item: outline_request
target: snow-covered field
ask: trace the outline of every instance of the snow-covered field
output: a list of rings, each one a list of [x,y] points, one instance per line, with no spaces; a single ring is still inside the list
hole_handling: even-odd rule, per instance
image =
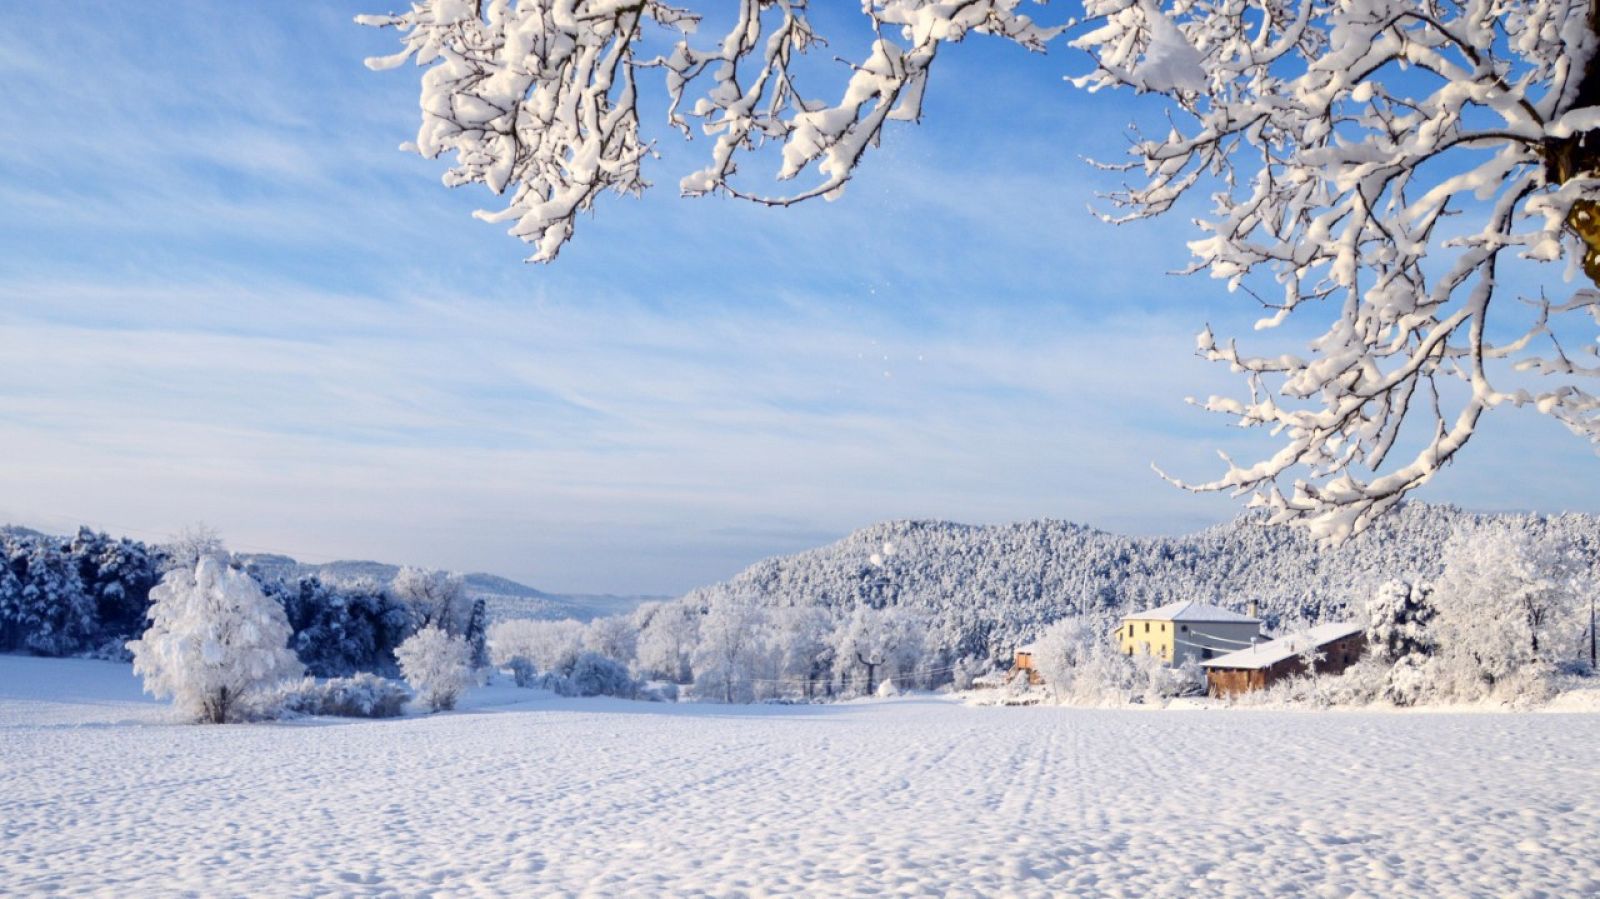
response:
[[[464,711],[405,720],[229,726],[170,725],[164,707],[141,698],[126,665],[0,657],[0,893],[93,892],[109,895],[581,894],[600,895],[1600,895],[1600,714],[1397,714],[976,708],[933,697],[809,707],[727,707],[562,699],[500,686],[477,691]]]

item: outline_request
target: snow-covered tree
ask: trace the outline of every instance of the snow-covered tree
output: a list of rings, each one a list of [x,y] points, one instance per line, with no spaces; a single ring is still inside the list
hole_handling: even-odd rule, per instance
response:
[[[185,527],[167,543],[160,546],[159,551],[162,558],[161,569],[162,573],[174,570],[193,571],[201,558],[216,557],[226,560],[228,555],[226,547],[218,531],[203,522],[197,522]]]
[[[499,668],[511,669],[517,686],[530,686],[540,667],[537,660],[544,622],[525,619],[510,619],[497,622],[489,627],[487,638],[490,663]]]
[[[472,600],[463,635],[467,641],[471,650],[471,663],[475,670],[489,666],[487,643],[488,613],[486,600],[481,596]]]
[[[1600,300],[1592,286],[1562,288],[1563,275],[1582,265],[1591,280],[1600,278],[1600,136],[1600,71],[1595,64],[1597,12],[1590,0],[1446,3],[1388,0],[1327,4],[1255,0],[1223,5],[1084,0],[1091,29],[1071,42],[1095,57],[1097,68],[1077,83],[1091,89],[1129,87],[1163,94],[1171,113],[1150,137],[1135,137],[1127,170],[1143,178],[1112,197],[1118,221],[1163,214],[1195,190],[1212,202],[1193,243],[1194,267],[1256,297],[1266,310],[1259,329],[1326,312],[1327,328],[1302,354],[1277,347],[1255,355],[1205,330],[1199,352],[1247,376],[1249,399],[1209,398],[1204,407],[1280,436],[1277,452],[1194,488],[1249,493],[1278,514],[1335,540],[1358,531],[1453,459],[1491,408],[1521,405],[1555,417],[1583,436],[1600,437],[1600,401],[1584,383],[1600,372],[1592,334],[1561,320],[1589,316]],[[1416,438],[1400,438],[1409,420]]]
[[[127,643],[134,658],[134,672],[143,677],[145,690],[160,698],[173,697],[178,708],[202,721],[219,724],[240,717],[252,696],[285,680],[299,677],[304,669],[287,645],[291,631],[282,607],[262,593],[253,578],[213,556],[202,556],[193,569],[171,569],[151,592],[150,625],[141,638]]]
[[[697,641],[700,615],[683,602],[650,603],[635,612],[640,629],[637,650],[637,666],[640,674],[645,677],[662,679],[681,684],[692,680],[692,654]]]
[[[428,624],[394,650],[402,676],[420,700],[432,711],[453,709],[459,696],[472,683],[471,648],[464,637],[452,635],[436,624]]]
[[[310,674],[321,677],[349,676],[359,672],[392,671],[394,648],[414,631],[410,610],[398,603],[376,583],[366,579],[329,585],[316,577],[300,577],[289,583],[267,581],[262,589],[281,604],[294,632],[290,644]]]
[[[426,68],[421,80],[422,123],[410,150],[430,159],[454,153],[446,185],[482,184],[497,195],[509,195],[503,209],[476,213],[487,222],[512,222],[510,233],[536,246],[533,261],[551,261],[572,235],[576,220],[602,193],[638,194],[648,186],[641,164],[653,155],[652,140],[641,129],[637,77],[643,69],[662,69],[671,103],[667,122],[687,138],[696,126],[712,139],[709,162],[678,183],[685,196],[721,193],[770,205],[787,205],[814,197],[836,198],[889,121],[918,119],[931,65],[941,46],[974,33],[994,35],[1039,52],[1060,29],[1040,27],[1016,10],[1021,0],[964,0],[960,3],[884,0],[861,5],[868,28],[839,100],[831,104],[801,90],[801,60],[825,43],[813,29],[805,0],[746,0],[734,5],[720,35],[698,39],[701,14],[656,0],[623,3],[612,0],[418,0],[407,13],[360,16],[359,23],[398,30],[403,45],[399,53],[366,60],[369,69],[389,69],[410,61]],[[738,160],[768,144],[780,145],[779,181],[812,175],[809,185],[775,197],[738,182]]]
[[[436,625],[453,635],[465,635],[470,619],[472,607],[466,596],[464,578],[459,574],[403,566],[395,576],[390,589],[394,596],[412,611],[413,618],[418,629]]]
[[[1105,635],[1097,632],[1088,620],[1075,616],[1062,619],[1049,626],[1032,644],[1033,662],[1051,695],[1059,702],[1072,694],[1075,680],[1097,643],[1107,642]]]
[[[917,669],[922,662],[927,646],[927,622],[925,617],[912,609],[896,606],[877,609],[861,605],[842,623],[835,634],[836,666],[839,671],[859,671],[865,679],[864,692],[869,695],[875,692],[879,676],[883,675],[907,684],[915,682]]]
[[[844,42],[848,77],[837,99],[820,99],[804,60],[824,43],[801,0],[742,0],[698,37],[701,12],[654,0],[418,0],[403,14],[362,16],[357,21],[399,32],[400,51],[366,61],[370,68],[422,65],[420,131],[407,148],[428,158],[454,153],[446,184],[481,184],[506,199],[502,209],[477,214],[536,246],[534,261],[551,261],[601,193],[637,194],[649,186],[642,167],[654,151],[640,119],[638,74],[648,68],[664,71],[671,127],[710,136],[709,162],[678,181],[683,195],[722,194],[775,206],[839,195],[890,120],[916,121],[940,47],[982,33],[1040,52],[1062,34],[1094,61],[1073,83],[1092,92],[1125,87],[1162,96],[1168,109],[1152,136],[1136,135],[1123,168],[1133,183],[1111,196],[1111,221],[1147,218],[1205,199],[1192,266],[1259,300],[1265,329],[1327,311],[1326,329],[1302,352],[1245,350],[1205,329],[1198,351],[1247,377],[1249,398],[1210,397],[1203,407],[1277,435],[1278,451],[1190,488],[1243,493],[1322,537],[1342,539],[1360,531],[1457,456],[1488,409],[1519,405],[1553,416],[1581,435],[1600,440],[1600,398],[1586,383],[1600,371],[1592,327],[1576,322],[1600,309],[1600,291],[1561,287],[1563,275],[1578,268],[1600,283],[1600,16],[1591,0],[1437,3],[1391,0],[1345,3],[1082,0],[1082,17],[1045,27],[1019,11],[1020,0],[874,0],[861,4],[863,46]],[[765,148],[775,157],[778,180],[802,179],[806,185],[775,197],[747,184],[739,165]],[[1418,435],[1400,439],[1407,420]]]
[[[766,668],[768,653],[765,611],[753,604],[735,598],[710,605],[700,623],[697,644],[692,656],[695,690],[698,697],[727,703],[748,702],[756,697],[759,681]]]
[[[1532,540],[1525,533],[1498,526],[1460,532],[1446,547],[1446,568],[1437,585],[1439,613],[1436,627],[1440,670],[1446,691],[1466,699],[1491,689],[1534,666],[1545,666],[1577,654],[1578,571],[1569,547],[1553,542]]]
[[[1437,646],[1431,628],[1437,613],[1431,586],[1420,582],[1413,583],[1402,580],[1393,580],[1383,583],[1368,603],[1366,636],[1369,652],[1386,659],[1397,661],[1411,656],[1430,657]]]
[[[94,601],[99,639],[120,639],[119,645],[143,629],[150,590],[160,580],[156,560],[143,544],[125,538],[116,539],[86,527],[81,527],[66,549],[78,568],[79,578],[85,591]]]
[[[813,606],[781,608],[773,612],[770,633],[777,654],[777,676],[786,683],[797,686],[801,694],[808,699],[815,698],[818,688],[826,688],[831,682],[836,652],[833,639],[835,624],[833,617],[827,610]]]
[[[634,661],[637,655],[639,632],[629,615],[615,615],[595,619],[587,626],[584,637],[585,649],[614,660],[626,667]]]
[[[97,633],[96,603],[83,586],[76,563],[61,545],[52,539],[34,539],[11,546],[13,572],[21,571],[14,581],[0,584],[0,617],[10,624],[9,630],[20,647],[41,655],[62,656],[84,649]]]

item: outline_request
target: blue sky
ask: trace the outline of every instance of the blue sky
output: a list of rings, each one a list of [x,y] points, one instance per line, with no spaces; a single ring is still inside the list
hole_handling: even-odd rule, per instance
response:
[[[361,58],[392,51],[394,36],[350,23],[372,4],[102,4],[83,11],[30,3],[1,7],[0,234],[0,518],[60,531],[80,522],[156,540],[203,519],[242,549],[283,551],[311,560],[359,557],[501,573],[555,591],[673,592],[724,577],[762,556],[814,546],[881,519],[915,517],[990,523],[1049,516],[1137,534],[1186,532],[1235,514],[1231,500],[1179,493],[1151,474],[1151,462],[1194,480],[1216,473],[1215,449],[1244,454],[1263,445],[1182,402],[1239,385],[1192,355],[1193,335],[1205,322],[1243,333],[1257,312],[1210,281],[1163,274],[1184,264],[1188,222],[1178,217],[1119,229],[1095,223],[1085,208],[1109,182],[1080,157],[1113,157],[1122,146],[1132,98],[1075,93],[1059,80],[1085,63],[1065,50],[1043,58],[975,41],[940,59],[922,126],[895,129],[840,200],[780,212],[718,199],[678,200],[674,185],[706,149],[665,131],[646,199],[606,198],[553,267],[522,264],[530,249],[468,215],[492,197],[439,186],[440,165],[395,150],[416,131],[416,69],[368,73]],[[1482,508],[1600,509],[1590,448],[1533,414],[1501,414],[1422,498]]]

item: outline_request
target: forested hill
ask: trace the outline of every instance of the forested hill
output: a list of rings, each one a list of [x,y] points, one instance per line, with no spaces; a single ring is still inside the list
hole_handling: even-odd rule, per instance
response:
[[[903,604],[928,610],[935,620],[938,642],[961,653],[989,653],[999,657],[1058,618],[1084,614],[1108,620],[1125,612],[1181,599],[1196,599],[1243,611],[1254,600],[1269,623],[1286,618],[1333,619],[1362,604],[1379,584],[1394,577],[1431,579],[1441,571],[1440,551],[1458,527],[1497,521],[1576,545],[1593,564],[1600,546],[1600,518],[1588,515],[1481,514],[1449,506],[1407,503],[1360,537],[1337,549],[1322,548],[1296,528],[1267,526],[1257,513],[1187,536],[1129,538],[1066,522],[1038,521],[995,526],[972,526],[945,522],[893,521],[868,527],[826,547],[760,562],[726,582],[691,592],[685,600],[698,605],[723,597],[737,597],[777,606],[818,604],[832,606]]]

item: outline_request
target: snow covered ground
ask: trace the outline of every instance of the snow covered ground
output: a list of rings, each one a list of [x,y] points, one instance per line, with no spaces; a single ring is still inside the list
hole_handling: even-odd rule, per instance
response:
[[[332,895],[356,894],[827,895],[1600,895],[1600,714],[1400,714],[972,708],[945,699],[917,698],[811,707],[727,707],[574,700],[497,686],[476,692],[465,711],[403,720],[207,727],[167,723],[165,708],[144,699],[125,665],[0,656],[0,893]]]

